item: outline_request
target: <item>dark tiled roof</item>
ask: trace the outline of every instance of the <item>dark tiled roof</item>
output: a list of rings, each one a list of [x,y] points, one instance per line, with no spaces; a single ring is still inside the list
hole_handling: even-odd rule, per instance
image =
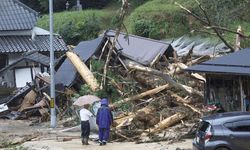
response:
[[[133,35],[129,35],[127,40],[125,37],[128,35],[125,33],[123,33],[121,32],[118,37],[118,40],[116,44],[116,48],[119,50],[121,50],[121,55],[133,60],[144,65],[147,65],[151,63],[158,55],[162,56],[168,48],[170,45],[170,44],[165,42],[151,39]],[[112,41],[115,34],[115,31],[111,30],[107,32],[106,31],[106,36],[110,37]]]
[[[50,50],[49,45],[49,35],[37,35],[33,41],[31,38],[31,36],[0,36],[0,53],[14,53],[23,52],[34,51],[34,50],[42,52],[44,51],[48,51]],[[66,51],[67,49],[67,47],[64,41],[59,36],[55,35],[54,38],[54,51]]]
[[[19,30],[29,30],[33,28],[38,18],[38,13],[33,10],[17,0],[1,0],[0,3],[0,31]]]
[[[186,69],[188,71],[197,72],[212,73],[229,74],[246,75],[250,75],[250,48],[246,49],[244,49],[237,52],[233,53],[217,58],[216,59],[207,61],[197,65],[192,66]]]

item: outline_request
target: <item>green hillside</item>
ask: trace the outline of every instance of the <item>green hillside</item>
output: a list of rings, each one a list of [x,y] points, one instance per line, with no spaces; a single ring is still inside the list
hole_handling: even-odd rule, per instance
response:
[[[190,32],[194,30],[203,31],[204,29],[200,23],[193,18],[190,22],[190,17],[179,7],[174,3],[177,2],[198,14],[202,14],[195,0],[133,0],[131,3],[131,7],[124,23],[129,33],[151,38],[156,39],[164,39],[178,37],[185,34],[207,36],[213,38],[217,38],[216,36],[201,32]],[[80,41],[95,38],[102,32],[107,29],[113,29],[114,19],[120,7],[120,1],[113,0],[109,5],[102,9],[94,10],[84,10],[80,12],[72,11],[55,13],[54,18],[54,27],[56,32],[62,35],[62,36],[68,44],[76,44]],[[243,6],[237,2],[233,3],[228,0],[224,0],[223,6],[221,12],[217,13],[215,10],[217,9],[216,5],[212,5],[204,0],[203,4],[208,7],[206,9],[212,20],[221,25],[236,31],[238,24],[242,26],[244,34],[250,35],[250,18],[247,11],[241,9]],[[47,15],[44,15],[38,22],[38,26],[48,29],[49,25],[48,21],[49,19]],[[233,44],[235,36],[235,34],[223,32],[224,37]],[[243,42],[244,47],[250,45],[248,39]],[[213,32],[213,30],[205,30],[209,32]],[[215,2],[215,0],[211,0],[211,3]],[[240,10],[236,15],[236,11]]]

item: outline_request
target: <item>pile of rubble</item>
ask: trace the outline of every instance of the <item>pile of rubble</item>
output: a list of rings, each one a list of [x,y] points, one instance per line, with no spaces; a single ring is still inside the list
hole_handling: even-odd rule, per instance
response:
[[[201,55],[196,51],[194,56],[193,54],[194,44],[190,47],[190,43],[186,43],[189,47],[188,49],[184,44],[174,42],[173,46],[169,43],[131,35],[126,38],[126,33],[120,33],[117,38],[114,31],[107,31],[104,35],[94,40],[81,42],[75,47],[64,55],[56,66],[55,80],[56,88],[56,109],[60,119],[75,115],[75,110],[71,107],[76,94],[81,95],[82,85],[87,85],[88,89],[83,92],[83,94],[93,94],[99,96],[108,96],[111,102],[110,106],[114,113],[115,118],[112,133],[113,140],[123,140],[140,142],[166,140],[178,140],[191,130],[194,124],[203,114],[202,110],[203,86],[206,79],[202,76],[198,74],[191,74],[184,71],[187,67],[210,59],[214,52],[213,48],[207,49],[205,56],[203,50]],[[0,118],[21,119],[37,118],[37,122],[48,121],[50,113],[50,96],[49,98],[50,78],[48,73],[37,74],[33,82],[20,89],[14,94],[6,98],[7,107],[0,114]],[[182,54],[178,58],[178,51]],[[174,48],[179,47],[177,52]],[[184,56],[184,51],[187,51]],[[104,95],[99,93],[105,93]]]

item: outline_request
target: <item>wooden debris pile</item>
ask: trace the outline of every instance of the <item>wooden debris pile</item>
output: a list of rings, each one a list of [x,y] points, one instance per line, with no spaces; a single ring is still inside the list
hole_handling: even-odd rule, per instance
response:
[[[150,65],[143,65],[135,61],[128,59],[117,54],[117,50],[114,48],[113,52],[110,56],[109,65],[107,68],[112,72],[120,73],[116,75],[122,76],[124,80],[129,79],[136,82],[136,94],[129,94],[120,87],[124,87],[126,83],[107,79],[106,84],[113,82],[118,83],[116,90],[121,94],[122,99],[113,102],[110,106],[117,115],[118,111],[120,114],[115,117],[113,130],[113,140],[122,140],[142,142],[145,137],[151,137],[146,141],[171,140],[177,140],[187,133],[203,114],[202,112],[203,100],[203,86],[206,81],[202,75],[198,74],[191,74],[184,72],[184,69],[193,64],[199,63],[204,61],[210,59],[210,56],[192,57],[191,52],[187,55],[182,57],[178,57],[173,50],[173,57],[167,58],[166,54],[160,57],[162,58],[158,58]],[[130,109],[125,112],[121,109],[125,104],[130,105]],[[110,51],[112,47],[111,43],[106,45],[106,51]],[[168,131],[176,134],[171,137],[166,135]],[[100,58],[102,55],[96,56]],[[106,83],[100,83],[103,85]]]
[[[104,96],[109,98],[111,107],[115,117],[112,129],[112,133],[113,140],[141,141],[147,137],[151,138],[147,141],[168,140],[177,140],[191,129],[192,125],[202,116],[203,86],[206,81],[202,75],[185,73],[184,69],[188,66],[202,62],[211,58],[210,56],[192,57],[192,49],[186,56],[178,57],[174,49],[169,57],[169,52],[161,55],[157,55],[150,64],[146,65],[121,55],[119,50],[113,43],[111,38],[106,38],[102,44],[101,48],[86,62],[81,59],[81,57],[72,51],[67,52],[66,55],[77,71],[79,75],[76,80],[75,85],[67,88],[56,87],[57,113],[61,119],[65,116],[70,116],[75,115],[75,111],[71,107],[73,102],[72,98],[75,93],[79,93],[79,84],[89,85],[89,91],[83,94],[93,94],[102,97]],[[32,85],[29,85],[29,90],[19,97],[20,101],[15,101],[15,105],[8,104],[17,108],[11,107],[10,110],[20,112],[25,115],[24,118],[28,118],[32,115],[39,114],[39,121],[46,121],[49,117],[49,108],[50,100],[48,87],[50,83],[49,76],[37,76]],[[97,62],[99,65],[99,69],[95,70],[92,68],[96,67],[90,62]],[[169,132],[176,134],[170,136]]]

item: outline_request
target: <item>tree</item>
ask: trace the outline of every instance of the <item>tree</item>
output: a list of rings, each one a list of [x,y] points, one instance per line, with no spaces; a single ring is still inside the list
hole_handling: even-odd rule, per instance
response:
[[[204,31],[204,32],[212,34],[216,34],[228,48],[230,48],[232,52],[235,51],[235,50],[231,44],[226,40],[223,34],[223,32],[228,32],[232,33],[237,34],[244,38],[250,38],[250,36],[245,35],[240,32],[228,29],[226,25],[228,25],[228,21],[232,20],[233,17],[240,17],[236,14],[238,13],[232,13],[236,10],[242,9],[241,7],[245,5],[246,4],[250,4],[250,2],[244,0],[240,1],[232,0],[220,0],[222,1],[213,0],[209,1],[203,0],[200,1],[196,0],[197,3],[199,8],[199,11],[192,11],[190,10],[178,3],[176,3],[179,7],[199,21],[203,26],[205,30]],[[211,32],[207,31],[211,29],[215,32],[213,33],[209,33]],[[230,7],[231,8],[233,9],[231,11]],[[202,5],[204,4],[205,6]]]

